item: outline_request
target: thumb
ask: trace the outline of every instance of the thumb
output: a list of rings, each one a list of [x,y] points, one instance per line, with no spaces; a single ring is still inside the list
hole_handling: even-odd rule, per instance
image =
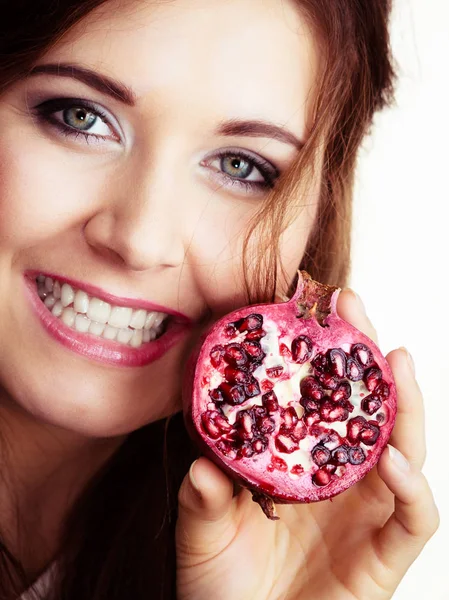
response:
[[[235,536],[237,529],[235,515],[235,506],[233,500],[233,483],[212,462],[205,458],[201,458],[193,463],[181,486],[178,497],[179,503],[179,510],[176,535],[178,567],[194,566],[216,556],[226,548]]]

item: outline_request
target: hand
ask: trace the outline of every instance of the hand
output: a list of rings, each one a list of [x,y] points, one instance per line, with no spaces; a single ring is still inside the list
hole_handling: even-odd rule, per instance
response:
[[[425,457],[424,420],[422,397],[414,376],[412,362],[404,348],[390,353],[387,357],[395,378],[398,394],[398,413],[390,444],[384,451],[378,464],[365,478],[332,500],[308,505],[277,505],[280,520],[275,522],[268,520],[246,489],[233,498],[233,484],[209,459],[201,458],[193,464],[189,475],[185,478],[179,494],[180,511],[177,527],[178,600],[288,600],[389,600],[403,576],[438,527],[439,517],[430,489],[421,471]],[[362,302],[348,289],[340,294],[338,308],[339,315],[376,341],[376,334],[363,309]]]

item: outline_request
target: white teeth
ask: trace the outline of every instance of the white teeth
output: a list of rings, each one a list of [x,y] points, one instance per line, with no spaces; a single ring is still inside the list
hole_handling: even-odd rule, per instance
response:
[[[114,307],[111,312],[110,316],[108,320],[108,324],[113,326],[119,329],[128,327],[130,323],[132,315],[133,310],[131,308],[121,307]]]
[[[45,280],[45,288],[48,292],[52,292],[53,288],[53,279],[49,277],[48,276]]]
[[[142,330],[135,330],[130,341],[130,345],[135,348],[141,347],[143,339],[143,334]]]
[[[73,289],[69,284],[65,283],[62,285],[61,292],[61,302],[64,307],[66,307],[70,305],[74,300],[75,294]]]
[[[141,310],[137,310],[133,311],[133,312],[129,326],[136,330],[139,329],[143,329],[146,321],[147,314],[146,310],[140,309]]]
[[[75,295],[74,302],[74,310],[78,313],[84,314],[87,313],[89,306],[89,297],[85,292],[78,290]]]
[[[143,337],[142,339],[143,343],[148,343],[151,339],[151,334],[150,330],[144,330],[143,333]]]
[[[131,329],[127,328],[125,329],[120,329],[117,336],[117,341],[124,344],[128,344],[130,341],[133,335],[133,331]]]
[[[97,322],[92,321],[89,328],[89,332],[95,335],[100,336],[104,333],[105,325]]]
[[[74,325],[75,319],[76,314],[72,308],[65,308],[62,313],[61,318],[61,319],[67,326],[71,327]]]
[[[44,303],[47,308],[51,309],[54,305],[56,301],[54,297],[51,295],[50,295],[45,298]]]
[[[151,329],[155,320],[155,319],[158,314],[157,312],[149,312],[146,318],[144,329]]]
[[[111,313],[111,306],[107,303],[100,300],[96,298],[92,298],[89,302],[89,306],[87,311],[87,315],[91,320],[100,323],[105,324],[107,323]]]
[[[165,314],[163,313],[156,313],[156,316],[153,325],[154,328],[158,328],[163,322],[165,318]]]
[[[112,326],[108,325],[106,325],[103,335],[104,338],[110,340],[115,340],[118,334],[118,329]]]
[[[91,321],[83,314],[77,314],[75,320],[75,329],[79,332],[85,333],[88,332]]]
[[[63,309],[62,303],[58,300],[54,305],[52,309],[52,313],[54,316],[59,317],[62,315]]]
[[[55,281],[53,288],[53,295],[56,300],[59,300],[61,297],[61,286],[59,282],[57,281]]]

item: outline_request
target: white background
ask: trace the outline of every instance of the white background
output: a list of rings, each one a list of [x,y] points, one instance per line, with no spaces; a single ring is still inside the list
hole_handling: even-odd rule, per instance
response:
[[[449,325],[449,285],[449,190],[449,0],[397,0],[392,26],[392,41],[399,72],[396,106],[378,117],[372,136],[366,141],[361,158],[356,188],[353,263],[351,285],[362,297],[370,317],[378,330],[381,349],[385,352],[402,345],[408,348],[415,360],[418,379],[425,397],[428,455],[424,471],[431,485],[441,516],[440,529],[411,568],[394,596],[394,600],[449,600]]]

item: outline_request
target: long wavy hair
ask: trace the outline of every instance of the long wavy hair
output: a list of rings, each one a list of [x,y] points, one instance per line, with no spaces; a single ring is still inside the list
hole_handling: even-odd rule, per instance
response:
[[[249,301],[273,300],[277,282],[284,276],[279,258],[279,239],[289,221],[292,198],[300,197],[310,173],[316,175],[317,156],[320,152],[321,190],[317,217],[303,257],[298,257],[298,266],[320,281],[341,286],[346,285],[350,264],[351,210],[354,176],[359,146],[372,123],[374,113],[391,102],[393,95],[394,74],[389,43],[390,0],[296,0],[298,7],[306,16],[320,43],[322,66],[315,98],[313,126],[307,142],[297,159],[267,199],[248,230],[244,244],[244,271]],[[177,491],[196,453],[186,434],[180,414],[169,419],[148,425],[130,434],[122,446],[94,477],[70,510],[60,543],[54,584],[44,600],[139,600],[175,598],[175,555],[174,532],[177,508]],[[107,0],[17,0],[8,3],[7,15],[0,20],[0,95],[30,70],[39,58],[76,24]],[[14,600],[31,584],[21,563],[0,540],[0,600]],[[251,242],[256,234],[259,241],[256,250]]]

